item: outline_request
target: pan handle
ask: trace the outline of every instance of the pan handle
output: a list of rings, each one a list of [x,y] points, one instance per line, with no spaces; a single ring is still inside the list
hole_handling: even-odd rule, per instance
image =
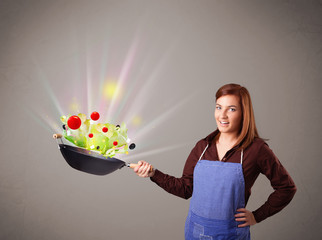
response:
[[[127,165],[127,166],[133,169],[134,168],[137,166],[139,166],[139,165],[134,163],[130,163],[128,164]],[[153,166],[151,165],[149,172],[152,172],[153,170]]]
[[[55,139],[62,138],[62,134],[53,134],[53,138]]]
[[[53,137],[56,141],[58,145],[58,148],[61,148],[59,146],[58,139],[60,139],[61,143],[62,144],[63,144],[62,137],[63,137],[62,134],[53,134]]]

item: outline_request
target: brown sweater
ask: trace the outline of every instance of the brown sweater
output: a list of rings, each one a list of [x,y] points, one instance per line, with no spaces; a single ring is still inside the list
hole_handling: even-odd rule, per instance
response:
[[[251,194],[251,188],[260,173],[264,174],[270,181],[272,186],[275,191],[271,193],[267,200],[263,205],[253,212],[255,218],[257,222],[260,222],[270,216],[271,216],[280,211],[291,201],[296,191],[296,187],[292,179],[273,152],[263,140],[256,137],[252,144],[244,150],[243,161],[243,170],[245,181],[245,199],[246,205]],[[213,140],[218,133],[218,129],[205,138],[199,141],[192,150],[184,166],[182,177],[178,178],[165,174],[158,170],[155,171],[155,175],[150,179],[168,192],[177,196],[187,199],[192,196],[193,188],[193,174],[194,168],[206,146],[209,145],[202,159],[218,161],[216,145]],[[228,151],[222,161],[238,163],[240,162],[240,151],[237,151],[238,146]]]

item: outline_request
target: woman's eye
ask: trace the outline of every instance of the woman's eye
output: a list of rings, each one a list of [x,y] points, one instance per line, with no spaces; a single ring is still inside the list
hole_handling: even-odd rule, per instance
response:
[[[230,107],[230,111],[235,112],[236,110],[237,109],[231,108]]]
[[[219,110],[222,108],[218,106],[217,107],[216,105],[216,109]]]

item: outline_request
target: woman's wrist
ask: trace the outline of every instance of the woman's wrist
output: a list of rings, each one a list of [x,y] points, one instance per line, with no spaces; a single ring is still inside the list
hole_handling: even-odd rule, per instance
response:
[[[155,170],[154,167],[149,175],[149,177],[153,177],[155,174]]]

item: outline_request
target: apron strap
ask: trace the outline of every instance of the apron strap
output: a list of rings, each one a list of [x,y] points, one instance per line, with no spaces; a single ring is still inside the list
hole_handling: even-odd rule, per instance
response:
[[[209,145],[208,143],[201,155],[198,161],[200,161],[204,154]]]
[[[197,161],[200,161],[203,156],[209,145],[208,143],[207,145],[200,156],[199,160]],[[242,148],[241,153],[240,163],[242,166],[243,160],[243,150]]]

